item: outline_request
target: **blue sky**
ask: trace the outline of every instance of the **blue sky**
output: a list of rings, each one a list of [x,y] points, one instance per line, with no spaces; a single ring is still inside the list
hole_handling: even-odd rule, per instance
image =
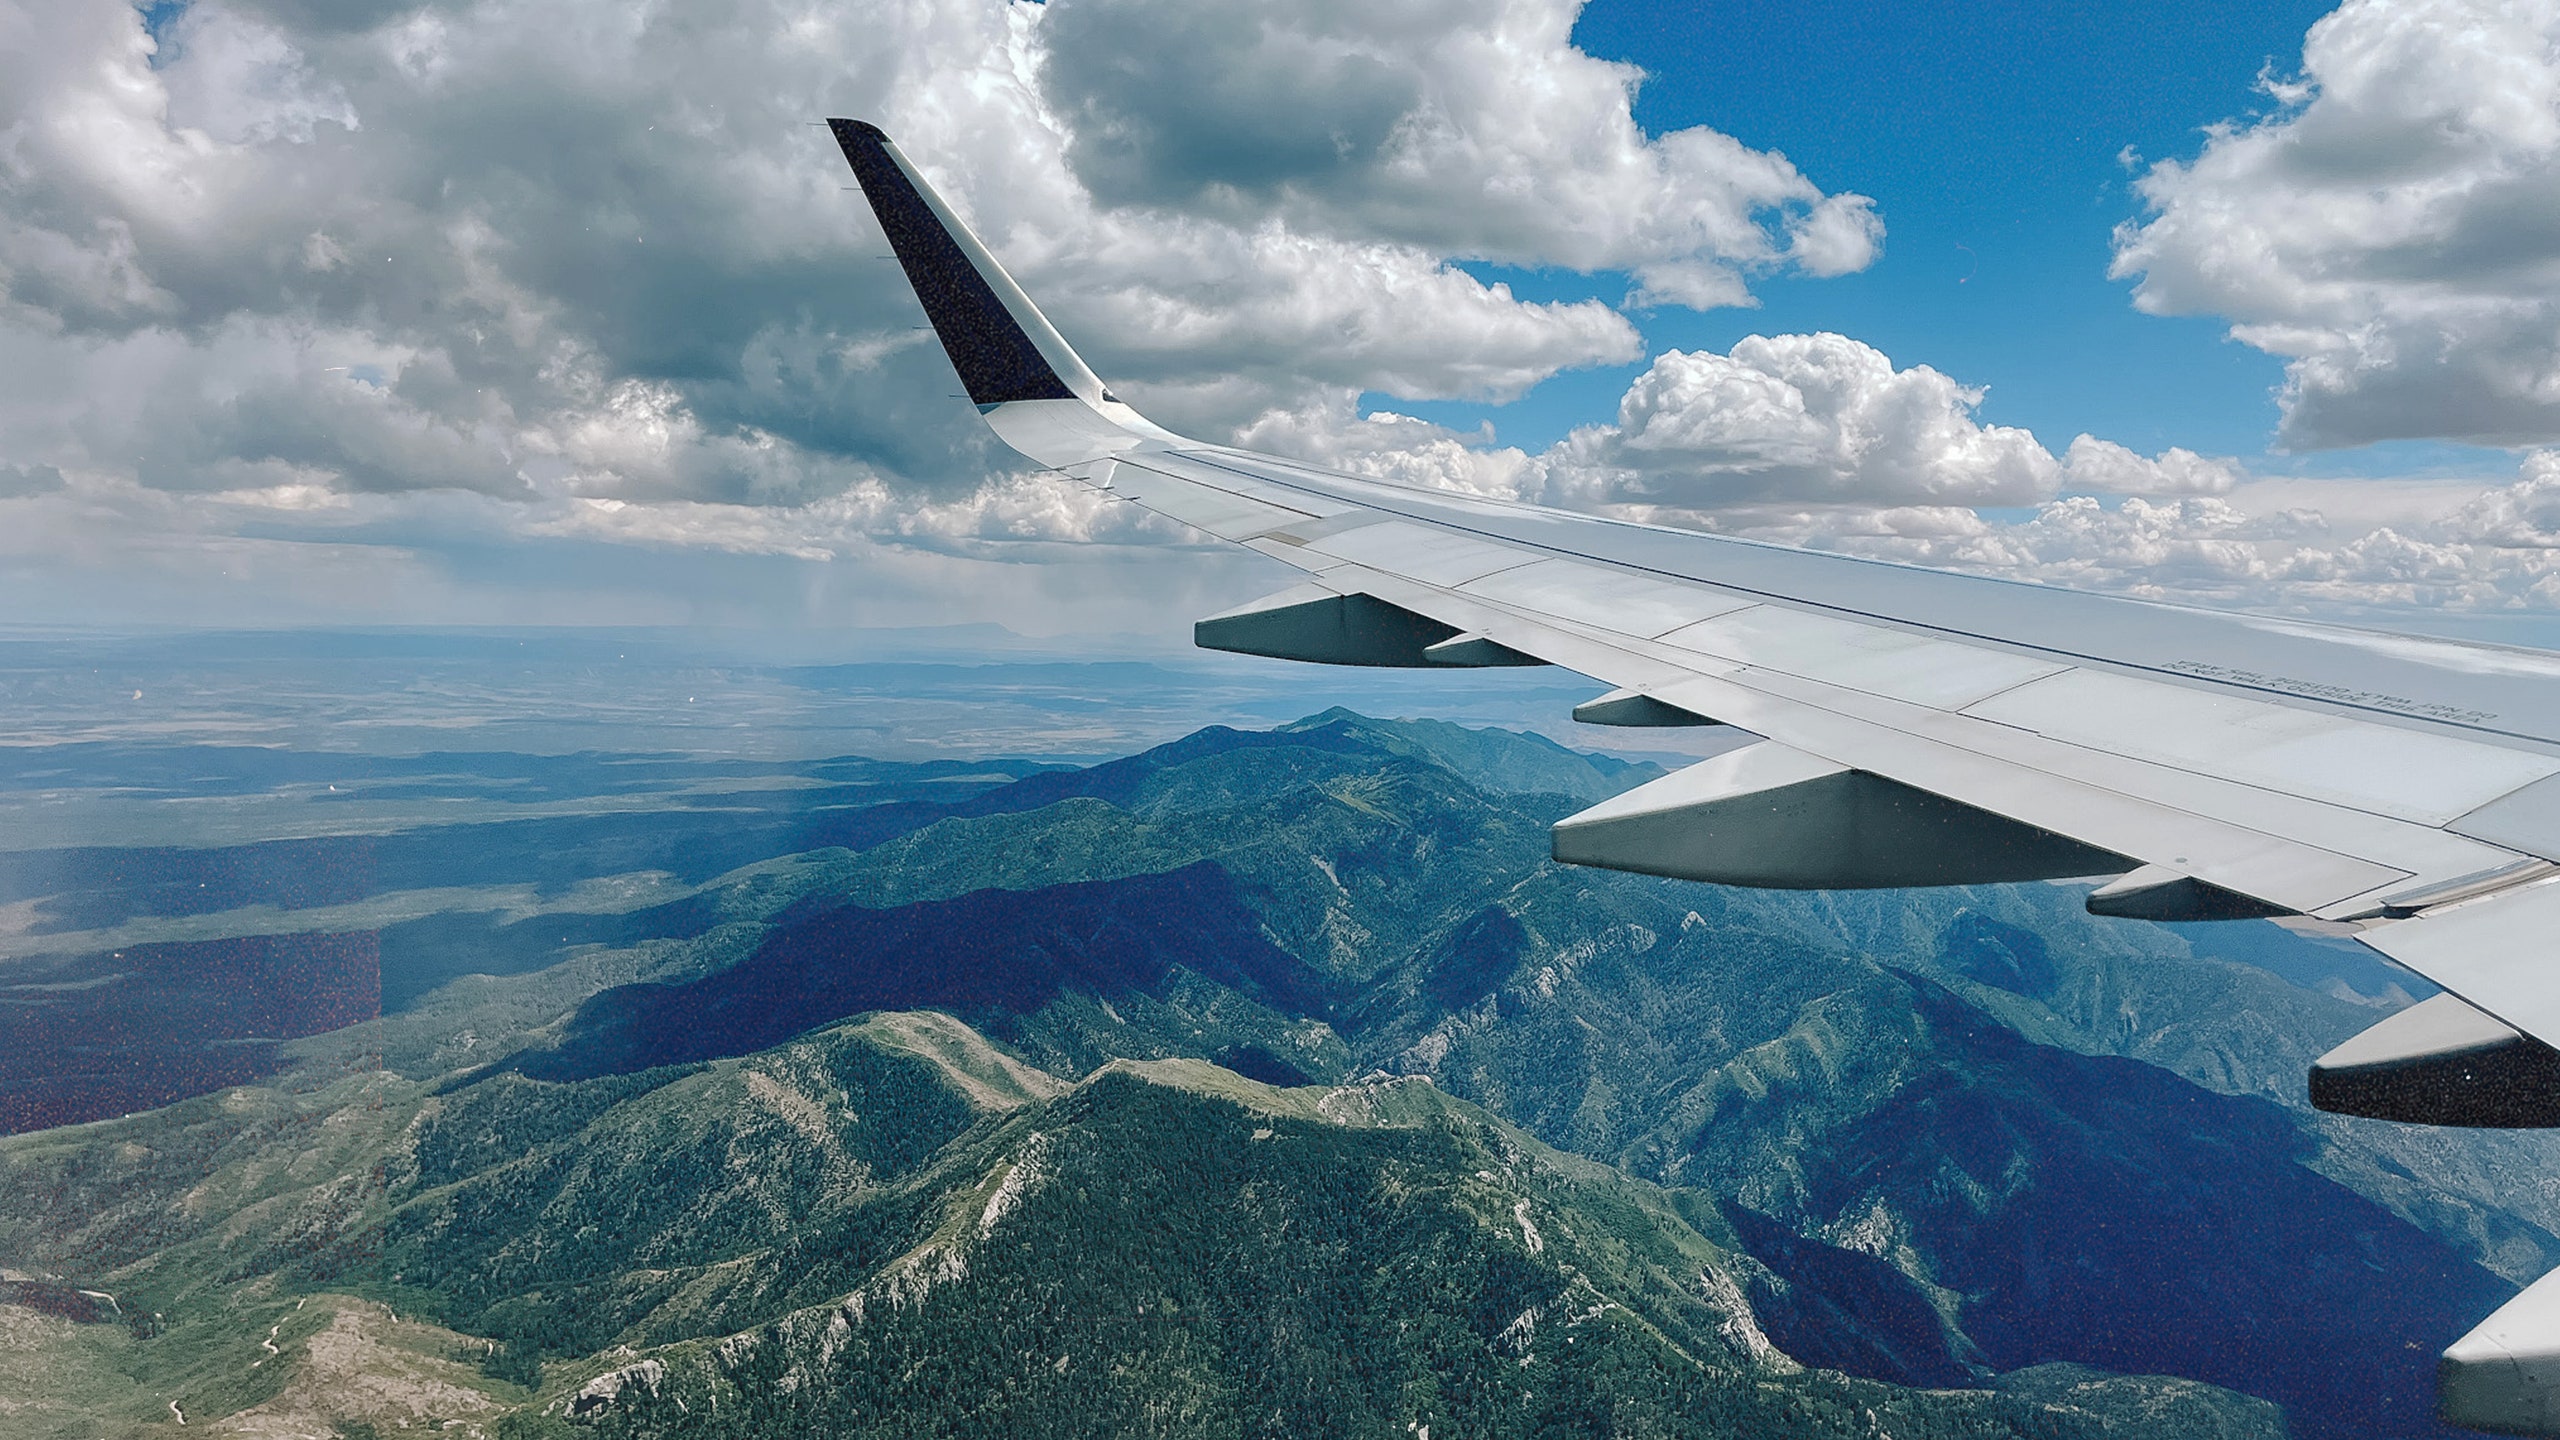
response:
[[[2271,456],[2282,361],[2229,340],[2218,318],[2138,314],[2127,281],[2108,278],[2113,228],[2141,213],[2124,152],[2152,159],[2193,157],[2208,125],[2273,109],[2258,79],[2298,69],[2305,29],[2332,6],[2316,3],[1870,5],[1827,0],[1785,5],[1594,0],[1572,32],[1583,50],[1645,69],[1635,117],[1654,134],[1704,124],[1785,154],[1819,184],[1874,196],[1889,232],[1880,261],[1862,273],[1828,279],[1775,276],[1758,284],[1759,308],[1638,313],[1648,348],[1724,349],[1746,334],[1831,329],[1988,389],[1982,417],[2060,441],[2087,431],[2151,452],[2171,446],[2251,458],[2261,468],[2394,473],[2416,468],[2505,474],[2514,462],[2505,452],[2415,441],[2342,455]],[[1567,372],[1511,405],[1419,404],[1374,394],[1367,401],[1467,427],[1489,418],[1504,441],[1539,447],[1608,413],[1640,364]],[[1544,299],[1619,294],[1620,279],[1474,264],[1472,271]]]

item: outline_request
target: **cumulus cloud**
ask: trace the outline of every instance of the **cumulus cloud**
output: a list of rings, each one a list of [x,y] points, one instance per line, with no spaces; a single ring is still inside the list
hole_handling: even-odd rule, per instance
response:
[[[1904,503],[2018,504],[2052,493],[2059,467],[2024,429],[1979,424],[1972,414],[1984,395],[1924,365],[1897,370],[1882,352],[1843,335],[1748,336],[1725,354],[1673,351],[1658,357],[1621,398],[1615,424],[1578,429],[1551,458],[1551,488],[1580,498],[1638,501],[1687,509],[1770,499]]]
[[[2025,430],[1981,424],[1974,413],[1984,394],[1927,367],[1896,368],[1881,352],[1835,334],[1746,338],[1726,354],[1669,352],[1629,386],[1614,424],[1584,428],[1538,454],[1400,414],[1313,407],[1265,416],[1245,442],[1407,483],[1581,508],[1847,553],[2159,599],[2263,608],[2502,614],[2560,604],[2560,450],[2530,453],[2511,483],[2253,477],[2235,462],[2174,448],[2152,457],[2084,433],[2056,456]]]
[[[2295,503],[2306,491],[2331,490],[2347,512],[2359,506],[2358,480],[2298,483],[2242,480],[2226,494],[2150,499],[2071,495],[2045,500],[2022,518],[1993,518],[1969,509],[1940,507],[1765,507],[1736,515],[1723,527],[1740,534],[1823,549],[2148,598],[2302,613],[2362,612],[2386,619],[2422,612],[2437,619],[2547,612],[2560,597],[2560,457],[2543,451],[2527,458],[2515,482],[2497,485],[2435,485],[2437,500],[2386,524],[2338,519]]]
[[[177,129],[201,131],[215,141],[230,145],[281,139],[304,145],[316,139],[322,123],[353,131],[360,121],[341,86],[313,75],[302,53],[280,32],[237,13],[208,5],[180,10],[160,35],[161,67],[168,97],[168,119]]]
[[[1296,457],[1404,484],[1504,499],[1541,499],[1546,475],[1541,460],[1515,447],[1495,444],[1490,424],[1469,435],[1429,421],[1389,411],[1352,415],[1347,404],[1330,402],[1267,413],[1238,435],[1236,443],[1250,449]]]
[[[2432,437],[2510,446],[2560,440],[2560,194],[2560,4],[2443,0],[2351,0],[2309,30],[2298,79],[2268,82],[2272,114],[2213,128],[2195,160],[2155,164],[2136,183],[2150,216],[2117,232],[2113,274],[2139,277],[2134,302],[2148,312],[2228,316],[2234,338],[2287,359],[2281,438],[2298,447],[2344,446],[2391,438]]]
[[[2560,570],[2542,555],[2468,542],[2452,524],[2433,524],[2413,533],[2388,526],[2359,533],[2338,531],[2291,516],[2268,521],[2214,496],[2156,503],[2133,497],[2112,508],[2089,496],[2047,502],[2031,518],[2012,524],[1985,524],[1977,534],[1941,540],[1903,535],[1844,548],[1926,563],[2188,603],[2224,601],[2265,608],[2348,607],[2492,612],[2548,603]]]
[[[1747,275],[1791,265],[1815,276],[1844,274],[1872,264],[1883,234],[1871,200],[1855,194],[1826,195],[1784,159],[1700,127],[1647,138],[1631,116],[1640,71],[1581,53],[1569,37],[1580,4],[1545,0],[1324,0],[1279,7],[1248,0],[1054,0],[1044,25],[1043,94],[1069,124],[1068,157],[1085,184],[1107,201],[1180,209],[1242,223],[1279,218],[1301,232],[1400,241],[1436,254],[1633,273],[1641,299],[1699,307],[1748,303]]]
[[[1631,120],[1635,73],[1572,48],[1572,0],[1222,11],[1098,1],[921,0],[885,8],[513,0],[380,6],[297,0],[196,0],[146,16],[117,0],[0,1],[0,465],[0,490],[21,495],[39,474],[186,496],[480,494],[534,538],[571,531],[721,547],[806,526],[809,553],[842,554],[847,526],[899,544],[1095,533],[1070,494],[1029,502],[1020,466],[963,407],[817,118],[847,113],[880,119],[1127,395],[1174,425],[1216,436],[1376,392],[1506,399],[1564,368],[1638,358],[1635,327],[1603,302],[1527,302],[1448,263],[1456,255],[1632,272],[1656,299],[1736,304],[1761,272],[1841,273],[1871,260],[1880,230],[1864,199],[1820,191],[1782,159],[1701,129],[1650,139]],[[1111,67],[1224,72],[1238,82],[1135,97],[1109,83]],[[1180,104],[1256,108],[1277,108],[1209,134]]]
[[[1781,157],[1703,128],[1647,137],[1631,118],[1637,74],[1572,47],[1573,0],[1325,0],[1293,8],[1132,0],[907,0],[887,6],[209,0],[142,15],[115,0],[0,0],[0,545],[8,600],[127,591],[56,584],[66,567],[372,604],[443,594],[441,618],[522,618],[450,600],[488,556],[617,555],[930,579],[986,601],[1074,587],[1021,579],[1054,540],[1196,556],[1130,507],[1027,474],[969,415],[816,118],[847,113],[880,119],[1123,393],[1174,427],[1434,484],[2081,584],[2263,599],[2323,595],[2490,607],[2560,599],[2560,470],[2535,470],[2423,518],[2332,524],[2311,506],[2269,506],[2232,461],[2079,437],[2060,447],[1982,418],[1980,389],[1839,335],[1780,335],[1654,357],[1611,417],[1537,453],[1392,413],[1355,414],[1360,393],[1506,399],[1569,367],[1639,361],[1641,337],[1610,304],[1529,302],[1451,259],[1626,273],[1629,307],[1743,305],[1761,275],[1837,276],[1873,263],[1882,231],[1867,199],[1822,190]],[[2245,339],[2296,359],[2286,433],[2302,444],[2373,432],[2534,436],[2523,416],[2560,385],[2540,228],[2542,49],[2500,32],[2480,41],[2429,11],[2350,7],[2322,25],[2272,118],[2215,132],[2198,160],[2144,177],[2151,217],[2118,241],[2146,307],[2227,312]],[[670,595],[628,577],[593,617],[659,615]],[[2499,417],[2421,432],[2401,418],[2440,400]]]
[[[2542,450],[2525,457],[2518,482],[2488,492],[2466,503],[2443,526],[2448,535],[2472,545],[2535,551],[2560,550],[2560,454]]]
[[[1970,514],[1969,507],[2033,505],[2066,490],[2122,495],[2217,494],[2244,478],[2238,464],[2176,447],[2152,457],[2084,433],[2058,458],[2025,429],[1983,423],[1975,414],[1986,394],[1923,364],[1900,368],[1876,348],[1839,334],[1748,336],[1725,353],[1672,351],[1657,357],[1623,394],[1613,423],[1582,427],[1537,456],[1391,412],[1358,418],[1321,406],[1271,413],[1241,435],[1240,442],[1340,464],[1401,481],[1554,504],[1594,507],[1729,527],[1738,512],[1818,506],[1859,513],[1906,516]]]
[[[2067,489],[2118,495],[2217,494],[2227,492],[2243,478],[2243,470],[2233,460],[2203,456],[2182,447],[2171,447],[2156,457],[2144,457],[2122,445],[2082,433],[2072,441],[2063,458],[2062,471]]]

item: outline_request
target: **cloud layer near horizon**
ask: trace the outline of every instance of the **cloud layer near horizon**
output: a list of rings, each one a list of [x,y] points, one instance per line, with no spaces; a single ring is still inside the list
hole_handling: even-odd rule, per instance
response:
[[[1837,333],[1745,337],[1724,354],[1669,350],[1634,378],[1618,404],[1615,422],[1584,426],[1540,454],[1467,443],[1467,437],[1384,411],[1355,422],[1336,409],[1272,412],[1242,432],[1240,440],[1407,481],[1559,506],[1627,509],[1714,526],[1713,516],[1781,507],[2021,506],[2044,501],[2066,490],[2117,495],[2213,494],[2228,491],[2244,477],[2238,465],[2175,447],[2153,458],[2083,433],[2057,457],[2024,429],[1983,423],[1974,415],[1985,394],[1925,365],[1900,368],[1874,347]]]
[[[2511,483],[2253,479],[2234,463],[2174,448],[2152,458],[2084,433],[2056,456],[2024,430],[1980,423],[1972,413],[1982,395],[1925,366],[1897,369],[1875,349],[1837,334],[1745,338],[1726,355],[1667,352],[1629,387],[1614,423],[1584,427],[1537,455],[1384,410],[1354,420],[1322,412],[1270,416],[1245,435],[1249,443],[1409,484],[1576,508],[1854,554],[2190,603],[2473,614],[2560,609],[2560,451],[2528,452]]]
[[[951,380],[815,117],[849,112],[882,120],[1120,390],[1169,425],[1435,484],[2148,593],[2189,585],[2249,600],[2545,605],[2551,483],[2536,470],[2463,515],[2361,530],[2243,511],[2239,465],[2174,449],[2152,457],[2088,434],[2060,447],[1978,417],[1981,389],[1837,334],[1781,334],[1652,356],[1605,420],[1535,454],[1356,407],[1362,393],[1504,400],[1567,368],[1643,361],[1636,325],[1605,299],[1530,302],[1451,263],[1461,258],[1623,277],[1625,308],[1742,306],[1762,277],[1845,275],[1878,258],[1883,225],[1864,196],[1821,188],[1782,157],[1704,128],[1647,136],[1632,119],[1638,74],[1573,47],[1574,0],[1329,0],[1279,11],[1238,0],[920,0],[856,9],[510,0],[203,0],[143,15],[114,0],[0,0],[0,559],[16,571],[0,598],[53,619],[130,589],[138,617],[186,618],[263,585],[262,621],[356,604],[368,618],[499,618],[519,592],[585,617],[687,600],[617,560],[615,588],[578,598],[527,567],[611,547],[870,566],[918,609],[985,619],[1072,583],[984,580],[991,564],[1060,561],[1059,540],[1158,548],[1177,532],[1027,471],[946,394]],[[2153,216],[2118,239],[2143,306],[2231,314],[2243,339],[2295,357],[2287,435],[2326,444],[2457,384],[2531,433],[2540,270],[2530,251],[2447,303],[2449,262],[2356,249],[2364,212],[2306,222],[2328,155],[2360,135],[2399,136],[2401,170],[2350,178],[2471,235],[2537,182],[2533,75],[2514,76],[2512,113],[2481,109],[2478,44],[2419,44],[2389,27],[2445,25],[2428,0],[2389,9],[2360,1],[2319,27],[2276,116],[2215,131],[2193,165],[2158,165],[2141,183]],[[2420,363],[2428,343],[2503,366],[2513,394]],[[2439,112],[2460,120],[2433,150],[2408,138]]]

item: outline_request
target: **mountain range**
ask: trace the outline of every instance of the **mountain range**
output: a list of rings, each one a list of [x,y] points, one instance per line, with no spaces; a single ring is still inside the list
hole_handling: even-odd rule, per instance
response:
[[[298,978],[375,967],[380,1005],[352,1018],[309,984],[290,1023],[262,1011],[185,1052],[256,1061],[186,1070],[128,1114],[63,1089],[39,1117],[98,1116],[0,1139],[0,1281],[72,1303],[1,1299],[0,1428],[37,1437],[110,1433],[385,1434],[431,1422],[485,1435],[1041,1434],[2383,1436],[2430,1435],[2433,1351],[2560,1256],[2545,1137],[2453,1134],[2319,1116],[2302,1102],[2302,1065],[2410,996],[2363,952],[2253,923],[2173,929],[2087,917],[2073,885],[1855,894],[1751,892],[1553,866],[1545,827],[1660,770],[1518,734],[1332,712],[1268,731],[1217,729],[1091,767],[851,762],[789,804],[642,804],[573,820],[496,820],[359,838],[370,868],[256,870],[206,848],[20,863],[12,883],[54,933],[231,947]],[[83,951],[63,940],[10,1020],[42,1046],[75,1031],[148,1047],[147,1015],[191,1015],[207,952]]]

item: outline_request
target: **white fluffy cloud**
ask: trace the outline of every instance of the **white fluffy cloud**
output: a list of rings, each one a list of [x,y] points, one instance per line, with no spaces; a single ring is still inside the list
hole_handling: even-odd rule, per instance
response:
[[[1748,303],[1747,275],[1790,264],[1815,276],[1848,273],[1871,264],[1883,234],[1870,200],[1854,194],[1825,195],[1784,159],[1700,127],[1648,139],[1634,123],[1630,106],[1641,72],[1580,53],[1569,37],[1579,4],[1533,0],[1323,0],[1277,7],[1257,0],[1057,0],[1044,23],[1043,93],[1069,125],[1068,157],[1088,187],[1106,199],[1249,222],[1279,217],[1297,231],[1403,242],[1436,254],[1633,273],[1641,299],[1696,307]]]
[[[1507,398],[1563,368],[1636,358],[1635,328],[1602,302],[1527,303],[1446,263],[1454,255],[1631,271],[1652,298],[1699,304],[1747,301],[1746,277],[1787,267],[1827,275],[1867,264],[1879,233],[1866,201],[1821,192],[1784,161],[1701,129],[1647,139],[1630,117],[1635,74],[1572,48],[1572,0],[1217,10],[1106,0],[921,0],[891,7],[501,0],[375,7],[278,0],[191,0],[152,33],[118,0],[0,1],[0,463],[173,491],[463,489],[540,508],[565,497],[643,505],[769,505],[790,513],[871,487],[953,503],[1016,466],[945,393],[905,288],[816,118],[845,113],[881,119],[1135,401],[1210,434],[1359,392]],[[1285,105],[1212,132],[1181,106],[1251,105],[1244,89],[1192,84],[1133,95],[1113,71],[1234,73]]]
[[[2543,614],[2560,606],[2560,455],[2538,451],[2512,483],[2417,482],[2404,512],[2379,521],[2366,514],[2368,480],[2239,480],[2225,493],[2141,496],[2070,494],[2046,498],[2015,518],[1959,505],[1765,503],[1674,517],[1725,533],[1924,565],[2178,602],[2304,613],[2357,612],[2398,626],[2421,614],[2435,621]],[[1657,514],[1648,507],[1627,507],[1638,518]]]
[[[2560,470],[2489,488],[2422,520],[2333,525],[2303,507],[2268,507],[2232,462],[2081,437],[2060,448],[1979,418],[1980,390],[1839,335],[1780,335],[1654,358],[1607,422],[1536,454],[1394,415],[1352,416],[1359,393],[1507,398],[1568,367],[1639,360],[1635,326],[1604,302],[1532,303],[1449,264],[1454,257],[1627,274],[1630,305],[1744,305],[1758,276],[1844,274],[1874,262],[1882,233],[1871,205],[1712,130],[1646,136],[1631,119],[1636,73],[1573,48],[1574,0],[1331,0],[1280,8],[1227,0],[913,0],[857,7],[590,0],[189,0],[151,32],[121,0],[0,0],[0,542],[11,614],[42,602],[256,583],[315,610],[331,595],[390,619],[404,596],[444,595],[422,618],[523,618],[471,607],[473,579],[542,554],[859,571],[1011,598],[1076,584],[1024,579],[1049,538],[1156,544],[1170,533],[1085,494],[1027,477],[963,407],[817,118],[847,113],[881,120],[1125,394],[1174,427],[1332,459],[1401,478],[2113,588],[2189,585],[2230,596],[2377,595],[2486,607],[2553,600],[2539,567],[2560,551]],[[2554,274],[2550,24],[2518,9],[2464,27],[2427,8],[2353,5],[2320,27],[2274,118],[2216,132],[2194,164],[2157,166],[2142,183],[2155,214],[2119,240],[2146,307],[2229,313],[2244,339],[2295,358],[2286,434],[2305,444],[2411,432],[2537,439],[2560,387],[2560,319],[2535,290]],[[592,617],[656,615],[676,591],[625,579]],[[1983,519],[1974,506],[2034,508],[2022,524]]]
[[[2084,433],[2058,458],[2024,428],[1984,424],[1974,415],[1985,394],[1925,365],[1898,368],[1877,349],[1837,333],[1748,336],[1725,353],[1670,351],[1636,377],[1620,401],[1614,423],[1582,427],[1539,455],[1485,444],[1408,417],[1377,413],[1359,421],[1319,408],[1273,413],[1244,434],[1242,440],[1406,481],[1555,504],[1601,507],[1728,526],[1742,512],[1822,506],[1867,513],[2035,504],[2065,490],[2121,495],[2213,494],[2227,491],[2243,477],[2238,465],[2175,447],[2153,458]]]
[[[2019,504],[2052,493],[2059,469],[2054,459],[2023,429],[1979,424],[1971,414],[1983,395],[1924,365],[1897,370],[1882,352],[1843,335],[1823,334],[1746,337],[1725,355],[1673,351],[1658,357],[1621,398],[1615,425],[1578,429],[1552,457],[1550,488],[1582,498],[1639,501],[1686,510],[1764,500]]]
[[[2520,545],[2512,534],[2483,537],[2473,518],[2552,502],[2546,483],[2529,480],[2493,489],[2451,514],[2369,529],[2333,525],[2317,512],[2263,512],[2217,496],[2153,502],[2134,497],[2112,507],[2088,496],[2048,501],[2026,520],[2001,524],[1967,512],[1930,517],[1936,524],[1870,520],[1867,516],[1806,515],[1756,528],[1760,536],[1895,559],[2190,603],[2224,602],[2260,608],[2428,611],[2439,616],[2547,610],[2560,598],[2560,535],[2544,530]]]
[[[1587,427],[1537,454],[1406,416],[1313,408],[1265,416],[1245,442],[1415,484],[1585,508],[1854,554],[2154,598],[2260,607],[2482,616],[2547,611],[2560,604],[2560,450],[2529,453],[2512,483],[2253,478],[2232,462],[2174,448],[2154,457],[2083,434],[2056,456],[2025,430],[1980,424],[1972,415],[1983,394],[1925,366],[1897,370],[1881,352],[1835,334],[1750,337],[1724,355],[1669,352],[1630,385],[1614,425]]]
[[[2122,445],[2082,433],[2073,440],[2063,456],[2062,471],[2066,488],[2077,491],[2121,495],[2219,494],[2229,491],[2244,478],[2241,467],[2229,459],[2206,457],[2182,447],[2171,447],[2155,457],[2145,457]]]
[[[2118,232],[2114,274],[2140,277],[2135,303],[2153,312],[2226,315],[2235,338],[2288,360],[2281,436],[2296,447],[2340,446],[2398,437],[2435,437],[2509,446],[2560,440],[2560,62],[2560,5],[2550,0],[2350,0],[2308,32],[2298,80],[2270,82],[2271,116],[2213,128],[2196,160],[2155,164],[2137,183],[2152,216]]]
[[[1992,517],[1961,506],[1759,506],[1721,516],[1717,528],[1754,537],[1908,562],[2157,599],[2309,613],[2362,612],[2400,625],[2419,613],[2436,620],[2546,614],[2560,604],[2560,453],[2535,452],[2511,483],[2413,482],[2401,488],[2389,515],[2375,515],[2371,480],[2239,480],[2224,493],[2145,498],[2068,495],[2044,500],[2021,518]]]
[[[834,7],[700,0],[185,0],[144,14],[125,0],[0,0],[0,527],[16,537],[13,616],[70,620],[148,594],[164,617],[196,617],[177,576],[230,596],[255,581],[319,614],[421,595],[419,617],[485,619],[461,577],[561,546],[849,561],[872,572],[943,576],[1042,555],[1039,539],[1171,537],[1024,471],[963,406],[819,118],[850,114],[883,122],[1122,391],[1166,423],[1212,436],[1345,408],[1358,392],[1506,399],[1565,368],[1638,359],[1636,328],[1606,302],[1528,302],[1449,263],[1457,257],[1628,272],[1644,303],[1744,304],[1756,275],[1845,273],[1872,262],[1882,232],[1864,198],[1821,191],[1783,159],[1702,129],[1648,138],[1631,119],[1636,73],[1573,48],[1574,0],[1407,0],[1285,9],[1082,0],[921,0]],[[970,580],[970,598],[1023,591],[1018,581]],[[1196,78],[1138,92],[1118,82],[1152,73]],[[220,614],[272,621],[277,613],[206,598]]]

